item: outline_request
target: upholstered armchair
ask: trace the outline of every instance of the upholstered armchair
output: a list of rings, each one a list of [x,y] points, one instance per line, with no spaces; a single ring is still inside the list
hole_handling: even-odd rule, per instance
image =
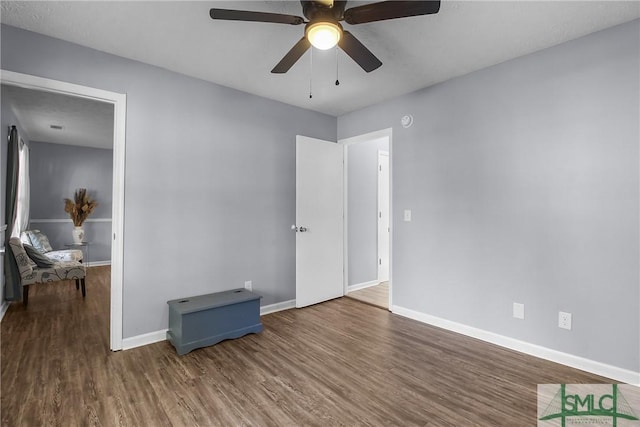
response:
[[[55,262],[66,261],[76,261],[83,262],[83,254],[82,250],[77,249],[55,250],[54,251],[46,235],[39,230],[29,230],[23,231],[20,236],[21,243],[30,245],[37,249]]]
[[[12,237],[9,241],[10,247],[15,257],[21,279],[21,284],[23,288],[23,303],[26,307],[28,303],[28,294],[29,286],[35,284],[46,283],[67,280],[75,280],[77,289],[81,285],[83,299],[86,295],[85,281],[86,271],[85,266],[81,263],[77,261],[54,261],[44,256],[40,251],[36,250],[29,246],[25,247],[20,239],[16,237]]]

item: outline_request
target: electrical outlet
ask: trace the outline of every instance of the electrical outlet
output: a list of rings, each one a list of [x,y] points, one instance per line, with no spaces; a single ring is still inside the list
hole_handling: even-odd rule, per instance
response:
[[[412,214],[411,210],[404,210],[404,221],[406,222],[410,222],[411,220]]]
[[[525,318],[524,309],[524,304],[520,303],[515,303],[514,301],[513,306],[513,316],[514,318],[523,319]]]
[[[252,281],[245,281],[244,284],[244,288],[250,291],[252,291]]]
[[[571,313],[561,312],[559,312],[559,318],[558,325],[559,327],[564,329],[571,330],[572,328],[572,317]]]

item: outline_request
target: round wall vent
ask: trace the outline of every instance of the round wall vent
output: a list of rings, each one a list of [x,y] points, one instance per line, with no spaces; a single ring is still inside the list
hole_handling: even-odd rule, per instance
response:
[[[409,128],[413,123],[413,119],[412,115],[406,115],[401,118],[401,123],[404,128]]]

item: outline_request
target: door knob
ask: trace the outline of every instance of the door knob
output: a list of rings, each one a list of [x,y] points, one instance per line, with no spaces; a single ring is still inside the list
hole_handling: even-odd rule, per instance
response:
[[[291,226],[291,230],[294,230],[296,232],[307,232],[308,230],[308,228],[304,227],[303,226],[299,227],[294,224],[294,225]]]

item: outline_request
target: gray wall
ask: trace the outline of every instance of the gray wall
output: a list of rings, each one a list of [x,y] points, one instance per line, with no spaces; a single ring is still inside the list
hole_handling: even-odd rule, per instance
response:
[[[640,21],[635,21],[480,71],[338,118],[339,139],[393,126],[393,300],[396,305],[634,371],[640,371],[639,210],[639,129]],[[573,313],[573,331],[557,328],[559,310]],[[512,318],[512,302],[525,303],[526,320]],[[406,130],[399,125],[404,114],[414,115],[414,125]],[[412,222],[402,222],[403,209],[413,210]]]
[[[98,201],[98,205],[83,227],[86,234],[85,240],[91,242],[88,253],[88,261],[93,262],[111,261],[111,221],[94,222],[96,219],[111,220],[112,203],[113,150],[31,141],[30,146],[30,173],[31,179],[30,228],[39,229],[46,233],[54,249],[64,249],[64,244],[72,241],[71,233],[73,225],[64,209],[64,198],[72,199],[76,188],[86,188],[89,194]],[[36,220],[50,220],[52,219],[65,219],[65,223],[40,222]]]
[[[389,151],[388,137],[351,144],[347,146],[348,175],[347,179],[348,187],[348,285],[351,286],[377,280],[378,274],[377,260],[378,256],[377,250],[378,172],[378,150]]]
[[[627,369],[639,370],[639,274],[638,213],[639,22],[635,21],[438,85],[338,118],[338,137],[345,138],[393,126],[394,239],[393,244],[394,304]],[[295,217],[295,134],[335,140],[335,119],[18,29],[2,26],[2,68],[128,94],[125,233],[124,338],[166,328],[166,299],[230,288],[252,279],[265,305],[294,298],[294,235],[288,230]],[[574,313],[573,331],[556,328],[558,309]],[[526,303],[526,321],[511,318],[512,301]],[[399,118],[409,113],[415,117],[413,128],[402,129]],[[413,222],[402,222],[402,209],[413,209]]]
[[[295,236],[288,227],[295,221],[295,134],[330,140],[336,139],[336,118],[294,107],[48,37],[2,25],[1,68],[127,94],[125,201],[123,337],[130,337],[167,328],[167,300],[243,286],[244,280],[252,280],[254,290],[264,296],[262,305],[295,299]]]

